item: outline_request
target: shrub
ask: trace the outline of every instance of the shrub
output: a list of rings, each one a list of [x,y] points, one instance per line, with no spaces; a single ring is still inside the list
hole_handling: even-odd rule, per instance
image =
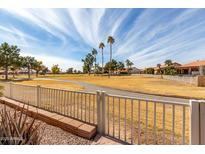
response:
[[[177,70],[173,67],[169,66],[167,66],[164,71],[164,74],[167,75],[176,75],[177,74]]]
[[[120,72],[120,75],[124,75],[124,74],[128,75],[128,72]]]
[[[146,68],[145,70],[145,74],[154,74],[154,68]]]
[[[6,108],[6,105],[4,105],[4,107],[0,112],[0,145],[35,145],[40,143],[40,137],[38,133],[38,129],[40,125],[41,124],[34,124],[35,120],[35,118],[31,118],[31,120],[29,120],[27,114],[23,114],[23,113],[28,111],[29,110],[25,110],[23,106],[22,110],[20,112],[15,109],[14,113],[12,114],[10,110],[9,112]]]

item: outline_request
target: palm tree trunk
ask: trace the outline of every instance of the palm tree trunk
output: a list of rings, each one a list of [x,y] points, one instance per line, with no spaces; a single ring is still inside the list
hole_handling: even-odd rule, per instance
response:
[[[96,75],[96,54],[95,56],[95,62],[94,66],[95,64],[94,69],[94,75]]]
[[[103,60],[103,47],[102,50],[102,75],[104,73]]]
[[[110,79],[111,72],[111,68],[112,56],[112,44],[110,42],[110,59],[109,72],[109,76],[108,76]]]

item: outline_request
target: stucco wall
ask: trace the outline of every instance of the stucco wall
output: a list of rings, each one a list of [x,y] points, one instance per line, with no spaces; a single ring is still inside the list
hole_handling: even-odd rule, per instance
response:
[[[177,76],[167,75],[163,75],[163,79],[171,80],[187,84],[196,85],[196,86],[200,85],[198,83],[198,77],[186,76]],[[161,78],[161,75],[144,74],[143,74],[135,74],[135,76],[139,76],[150,77]],[[200,82],[203,82],[201,81],[205,82],[204,80],[200,79]]]

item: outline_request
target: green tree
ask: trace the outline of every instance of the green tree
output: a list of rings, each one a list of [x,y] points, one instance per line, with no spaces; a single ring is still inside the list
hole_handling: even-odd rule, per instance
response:
[[[125,61],[128,71],[129,75],[130,74],[130,70],[131,70],[133,65],[135,64],[128,59]]]
[[[104,72],[104,56],[103,58],[104,54],[103,56],[103,50],[105,46],[103,42],[102,41],[99,45],[100,50],[101,48],[102,58],[102,75]]]
[[[40,74],[44,75],[49,72],[49,71],[48,67],[47,67],[43,65],[42,68],[42,70]]]
[[[90,73],[92,69],[94,61],[94,56],[90,53],[88,53],[85,57],[85,59],[82,59],[83,64],[84,63],[83,67],[83,71],[84,73],[88,73],[90,76]]]
[[[177,71],[175,67],[171,66],[167,66],[164,71],[165,71],[165,75],[176,75],[177,73]]]
[[[9,67],[13,65],[17,62],[19,58],[19,54],[20,50],[17,46],[11,45],[11,46],[7,43],[5,42],[1,44],[0,49],[0,66],[2,66],[5,70],[5,79],[8,80],[8,71]]]
[[[154,74],[154,68],[146,68],[145,70],[145,74]]]
[[[118,63],[117,61],[117,69],[120,70],[124,69],[125,66],[123,62],[119,61]]]
[[[112,45],[115,41],[115,39],[111,36],[109,36],[107,42],[108,43],[110,44],[110,65],[112,62]],[[108,77],[110,77],[111,73],[111,65],[109,68],[109,73]]]
[[[91,54],[92,52],[92,54],[94,58],[94,75],[96,72],[96,57],[97,53],[98,53],[96,49],[93,48]]]
[[[58,64],[54,65],[53,65],[51,69],[51,70],[53,74],[59,74],[60,72],[60,68]]]
[[[39,72],[43,70],[43,65],[42,61],[39,61],[35,60],[33,68],[36,72],[36,77],[38,77]]]
[[[22,65],[23,68],[27,68],[28,73],[28,77],[30,80],[31,70],[32,69],[34,69],[36,64],[36,62],[35,58],[30,56],[25,56],[27,57],[21,57]]]
[[[163,63],[165,63],[165,65],[170,66],[172,65],[172,60],[167,60]]]
[[[73,73],[73,68],[68,68],[66,71],[66,73],[71,74]]]
[[[13,77],[14,78],[15,78],[16,70],[21,68],[22,67],[22,63],[20,57],[11,65],[13,66],[10,66],[10,70],[12,71]]]
[[[109,62],[108,61],[105,65],[105,69],[104,67],[105,71],[109,71],[112,72],[110,71],[114,72],[116,69],[117,71],[118,66],[118,62],[115,60],[113,58],[111,63]]]

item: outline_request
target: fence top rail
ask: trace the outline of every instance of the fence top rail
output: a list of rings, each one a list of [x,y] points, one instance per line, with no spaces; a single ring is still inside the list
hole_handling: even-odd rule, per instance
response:
[[[96,93],[90,92],[79,91],[71,90],[62,89],[54,88],[45,87],[41,86],[41,88],[46,89],[57,90],[67,92],[71,92],[78,93],[87,94],[96,95]]]
[[[72,90],[60,89],[56,88],[52,88],[48,87],[40,86],[41,88],[46,89],[56,90],[68,92],[80,93],[85,94],[96,95],[96,93],[90,92],[78,91]],[[27,87],[32,87],[36,88],[38,86],[32,85],[21,84],[10,82],[3,82],[5,83],[1,82],[3,84],[8,84],[12,83],[12,85],[22,86]]]
[[[9,85],[10,84],[19,86],[32,87],[37,87],[34,85],[30,85],[22,84],[11,82],[0,82],[0,84],[2,84],[6,85],[4,84]]]
[[[164,101],[153,99],[145,99],[136,97],[126,96],[118,95],[106,94],[107,96],[120,98],[123,99],[130,99],[142,101],[149,102],[154,102],[164,104],[175,105],[186,106],[190,106],[190,105],[189,101],[188,103],[184,103],[175,101]]]

